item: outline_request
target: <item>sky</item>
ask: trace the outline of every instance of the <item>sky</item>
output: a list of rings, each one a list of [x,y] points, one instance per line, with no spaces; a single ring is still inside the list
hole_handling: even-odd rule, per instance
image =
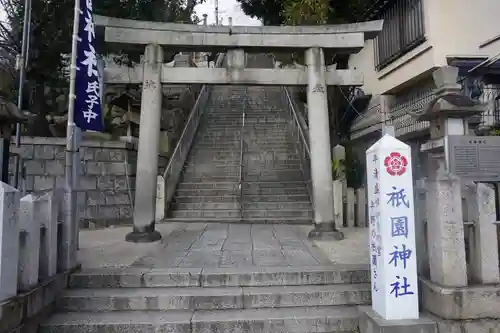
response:
[[[219,0],[219,16],[222,20],[223,25],[228,25],[228,17],[232,17],[233,25],[248,26],[257,26],[261,25],[261,22],[255,19],[246,16],[240,8],[236,0]],[[209,25],[215,23],[215,0],[207,0],[204,4],[199,5],[195,7],[196,13],[201,19],[204,13],[208,14],[207,19]]]
[[[233,25],[243,25],[241,26],[249,25],[253,26],[257,25],[261,25],[260,21],[251,18],[246,16],[240,8],[236,0],[219,0],[219,16],[222,20],[222,24],[227,25],[228,21],[228,17],[232,16],[233,20]],[[215,0],[207,0],[204,4],[199,5],[195,8],[197,15],[201,18],[204,13],[208,14],[207,20],[209,24],[215,23],[215,15],[214,11],[215,7]],[[2,7],[0,10],[0,21],[5,20],[5,14]]]

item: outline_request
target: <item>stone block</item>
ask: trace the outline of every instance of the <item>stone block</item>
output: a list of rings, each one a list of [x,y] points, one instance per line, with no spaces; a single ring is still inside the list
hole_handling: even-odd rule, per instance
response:
[[[101,192],[104,196],[104,203],[102,204],[111,205],[130,205],[130,200],[128,191],[110,191],[108,192]]]
[[[45,164],[45,172],[47,175],[56,176],[63,176],[65,173],[65,163],[64,159],[57,159],[59,160],[54,160],[46,161]]]
[[[96,148],[86,147],[81,147],[80,150],[80,155],[82,160],[85,161],[91,161],[95,160],[95,158]]]
[[[498,307],[500,303],[500,286],[496,285],[483,285],[464,287],[446,287],[440,286],[427,280],[421,279],[421,288],[423,307],[426,310],[444,319],[455,320],[494,319],[500,319],[500,311]]]
[[[109,151],[109,160],[111,161],[120,162],[124,162],[126,159],[127,151],[123,150],[119,150],[114,149],[110,150]]]
[[[84,175],[86,176],[80,177],[79,185],[79,189],[82,190],[86,191],[89,190],[94,190],[99,189],[97,184],[98,184],[99,179],[94,176],[88,176]]]
[[[34,176],[34,190],[37,191],[41,191],[53,189],[55,186],[55,177],[51,176]]]
[[[44,175],[45,173],[45,165],[44,161],[36,160],[27,160],[22,162],[25,168],[27,174],[32,175]]]
[[[98,176],[97,179],[97,189],[102,190],[115,190],[115,177],[111,176]]]
[[[38,283],[39,279],[40,238],[41,225],[39,220],[40,208],[38,198],[38,196],[30,194],[20,199],[20,207],[19,224],[21,232],[20,243],[19,266],[19,283],[18,288],[23,291],[27,291]]]
[[[66,149],[64,145],[56,146],[53,147],[54,153],[54,158],[60,160],[64,160],[65,158],[66,153]]]
[[[36,145],[34,148],[34,158],[37,159],[54,159],[55,157],[55,150],[53,146],[40,145]]]
[[[106,198],[109,194],[114,192],[93,191],[87,191],[86,194],[86,205],[91,206],[97,206],[106,204]]]
[[[372,308],[368,306],[363,306],[358,308],[360,313],[359,322],[359,332],[362,333],[437,333],[437,326],[435,322],[425,315],[421,314],[419,319],[407,320],[384,320],[381,316],[374,312]]]
[[[95,149],[94,156],[94,161],[100,162],[109,161],[110,161],[110,151],[111,150],[98,148],[99,149]]]
[[[17,294],[18,276],[19,240],[19,217],[20,195],[18,190],[0,181],[0,272],[0,302]]]

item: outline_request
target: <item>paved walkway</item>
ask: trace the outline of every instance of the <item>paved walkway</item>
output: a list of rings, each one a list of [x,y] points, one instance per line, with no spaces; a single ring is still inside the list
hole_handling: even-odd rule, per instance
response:
[[[197,223],[193,224],[169,223],[156,226],[163,236],[162,241],[152,244],[136,244],[124,242],[124,236],[130,231],[130,227],[111,228],[102,230],[84,230],[80,232],[80,244],[79,259],[84,268],[107,267],[126,267],[130,266],[152,268],[222,268],[304,266],[319,266],[331,263],[364,264],[368,263],[368,229],[345,229],[346,239],[342,241],[310,242],[307,238],[307,234],[312,227],[287,225],[211,224]]]

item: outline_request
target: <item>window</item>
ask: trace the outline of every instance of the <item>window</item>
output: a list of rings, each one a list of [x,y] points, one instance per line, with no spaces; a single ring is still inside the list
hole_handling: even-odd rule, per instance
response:
[[[392,1],[388,1],[386,5],[381,9],[380,14],[375,18],[384,20],[384,26],[382,31],[379,36],[375,39],[375,64],[377,70],[381,70],[395,60],[416,47],[425,41],[425,34],[423,12],[423,0],[396,0]]]

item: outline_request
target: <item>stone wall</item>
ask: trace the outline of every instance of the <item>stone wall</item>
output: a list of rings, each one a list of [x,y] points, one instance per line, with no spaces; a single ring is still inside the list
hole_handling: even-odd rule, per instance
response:
[[[131,223],[136,171],[137,148],[135,144],[119,141],[105,141],[82,141],[80,152],[81,159],[79,192],[79,208],[81,219],[81,227],[103,227],[113,225]],[[66,138],[22,137],[20,151],[25,169],[25,177],[21,184],[22,188],[26,193],[64,186],[65,144]],[[159,174],[163,173],[168,160],[165,156],[160,155]],[[14,168],[14,160],[11,158],[10,171],[12,176]]]

